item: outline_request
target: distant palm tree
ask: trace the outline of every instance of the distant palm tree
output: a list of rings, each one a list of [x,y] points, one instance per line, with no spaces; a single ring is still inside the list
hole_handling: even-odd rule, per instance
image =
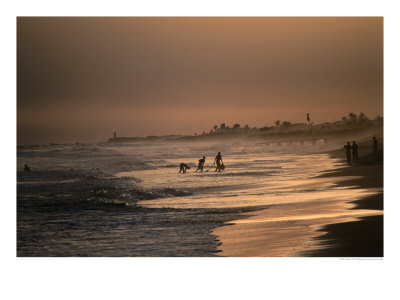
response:
[[[362,123],[368,120],[368,119],[365,115],[364,113],[360,113],[358,117],[359,124],[360,123]]]
[[[355,114],[351,112],[350,111],[349,115],[348,115],[352,123],[355,124],[357,122],[357,118],[356,114]]]

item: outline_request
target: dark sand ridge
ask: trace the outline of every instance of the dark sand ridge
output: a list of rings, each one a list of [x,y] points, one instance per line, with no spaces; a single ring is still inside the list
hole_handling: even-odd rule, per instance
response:
[[[372,137],[359,142],[359,163],[321,175],[319,179],[330,178],[336,181],[337,186],[349,188],[349,194],[352,188],[375,189],[382,192],[351,202],[342,201],[342,203],[334,204],[323,203],[297,204],[288,209],[283,209],[275,207],[257,212],[255,217],[253,212],[247,223],[246,219],[236,222],[234,226],[225,226],[217,228],[214,232],[222,242],[220,247],[221,255],[230,256],[288,256],[339,257],[383,257],[383,151],[380,149],[378,156],[372,155]],[[345,158],[345,154],[343,148],[328,153],[333,157]],[[314,218],[302,218],[311,215],[313,211],[318,211]],[[280,224],[270,219],[276,217],[280,218]],[[289,218],[282,227],[282,219]],[[382,139],[378,139],[380,145],[382,145]],[[296,221],[289,220],[292,216]],[[367,216],[370,211],[372,216]]]

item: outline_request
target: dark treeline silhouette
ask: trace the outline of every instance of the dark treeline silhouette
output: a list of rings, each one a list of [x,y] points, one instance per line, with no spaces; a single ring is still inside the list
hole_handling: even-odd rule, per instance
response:
[[[201,133],[195,133],[194,136],[201,138],[223,136],[235,136],[242,135],[258,137],[257,136],[288,134],[310,135],[321,135],[343,133],[347,131],[380,130],[383,125],[383,117],[378,115],[374,119],[370,119],[363,113],[356,114],[351,111],[348,115],[343,117],[339,120],[331,122],[324,122],[319,124],[315,124],[311,121],[311,117],[309,113],[306,114],[306,122],[302,123],[295,123],[285,120],[275,120],[272,126],[264,126],[260,128],[250,126],[246,124],[243,126],[237,123],[233,123],[231,127],[225,123],[221,123],[220,126],[216,125],[208,132],[204,131]]]
[[[114,137],[108,140],[110,142],[125,142],[145,140],[154,140],[163,139],[174,140],[220,138],[221,136],[232,137],[243,135],[249,137],[262,138],[270,136],[272,138],[282,135],[305,136],[309,135],[318,136],[326,136],[338,134],[345,134],[349,132],[372,130],[378,131],[382,130],[383,124],[383,117],[378,115],[374,119],[370,119],[362,112],[357,115],[351,111],[347,116],[343,116],[340,120],[315,124],[311,121],[311,117],[309,113],[304,114],[305,119],[303,123],[295,123],[285,120],[275,120],[272,126],[264,126],[259,128],[255,127],[251,127],[247,124],[242,125],[238,123],[234,123],[230,126],[225,123],[220,123],[220,125],[214,125],[207,131],[193,133],[193,135],[179,135],[159,136],[137,137]]]
[[[340,120],[332,122],[326,122],[319,124],[315,124],[311,122],[311,118],[309,113],[306,114],[306,118],[307,122],[303,123],[295,123],[285,120],[275,120],[272,126],[264,126],[260,128],[254,127],[250,127],[248,124],[242,125],[238,123],[233,123],[231,127],[225,123],[221,123],[220,126],[215,125],[208,131],[204,131],[200,133],[195,132],[193,136],[202,137],[220,135],[238,135],[242,134],[251,135],[255,135],[268,133],[291,132],[295,132],[299,133],[308,131],[308,132],[317,134],[322,133],[338,131],[342,131],[356,129],[377,128],[382,126],[383,122],[383,118],[378,115],[375,119],[369,119],[364,113],[360,113],[357,115],[351,112],[346,116],[342,117]]]
[[[305,129],[313,127],[315,129],[338,129],[360,127],[364,127],[382,125],[383,121],[383,117],[378,116],[374,119],[367,118],[365,114],[361,112],[358,116],[354,113],[350,112],[347,116],[342,117],[340,120],[333,122],[326,122],[319,124],[315,124],[311,121],[309,112],[307,115],[307,123],[292,123],[289,121],[274,120],[274,125],[270,127],[266,126],[259,128],[255,127],[251,128],[247,125],[243,127],[237,123],[233,124],[232,127],[226,125],[226,123],[221,123],[220,128],[216,125],[213,126],[213,130],[210,130],[210,134],[225,133],[243,130],[262,131],[281,129]],[[207,133],[205,131],[200,135],[206,135]]]

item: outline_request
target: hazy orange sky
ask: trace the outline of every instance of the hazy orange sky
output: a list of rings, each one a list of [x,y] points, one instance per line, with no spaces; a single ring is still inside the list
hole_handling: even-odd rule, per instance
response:
[[[173,134],[191,134],[210,130],[214,125],[238,123],[252,127],[271,126],[276,119],[305,123],[307,111],[315,123],[337,120],[351,112],[357,113],[364,112],[370,119],[383,114],[383,17],[297,18],[260,17],[256,18],[152,18],[148,17],[128,18],[28,18],[17,18],[17,135],[19,144],[59,142],[94,142],[108,140],[115,130],[119,136],[139,136]]]

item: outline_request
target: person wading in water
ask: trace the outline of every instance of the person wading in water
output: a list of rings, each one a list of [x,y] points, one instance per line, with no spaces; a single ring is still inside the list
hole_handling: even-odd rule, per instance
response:
[[[203,169],[205,161],[205,156],[203,156],[203,158],[199,160],[198,167],[196,171],[195,171],[196,173],[199,169],[202,173],[203,171]]]
[[[220,153],[219,151],[215,159],[214,164],[215,164],[216,162],[217,166],[215,170],[216,172],[217,170],[220,171],[224,169],[223,164],[222,157]]]

